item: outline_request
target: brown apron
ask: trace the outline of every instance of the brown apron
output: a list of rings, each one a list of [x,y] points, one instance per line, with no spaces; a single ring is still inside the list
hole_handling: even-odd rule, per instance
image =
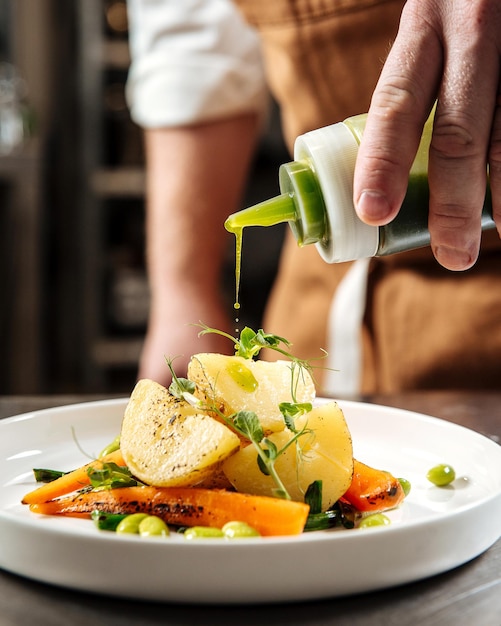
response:
[[[362,392],[386,392],[424,388],[501,388],[501,249],[496,232],[485,234],[481,256],[475,267],[466,272],[454,273],[440,267],[428,249],[372,260],[370,264],[366,311],[362,327],[363,363]],[[262,38],[269,86],[280,106],[285,137],[291,150],[296,136],[306,131],[339,121],[351,115],[366,111],[381,68],[396,33],[403,0],[235,0],[249,22],[258,28]],[[276,281],[263,325],[266,330],[288,338],[294,344],[294,353],[303,358],[316,357],[328,344],[327,321],[333,297],[350,264],[326,265],[313,247],[299,248],[288,233]],[[319,372],[316,377],[321,388],[322,376]]]

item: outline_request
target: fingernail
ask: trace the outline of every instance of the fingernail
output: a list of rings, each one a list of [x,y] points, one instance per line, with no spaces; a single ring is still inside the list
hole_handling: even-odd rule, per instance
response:
[[[462,250],[443,245],[434,248],[434,254],[439,263],[446,268],[453,271],[460,271],[468,269],[474,265],[478,255],[468,250]]]
[[[357,205],[357,212],[360,218],[369,222],[378,222],[387,219],[391,212],[390,205],[386,196],[379,191],[371,190],[364,190],[360,196]]]

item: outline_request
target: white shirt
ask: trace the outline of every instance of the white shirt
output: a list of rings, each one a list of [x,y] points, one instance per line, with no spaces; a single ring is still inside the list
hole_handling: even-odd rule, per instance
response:
[[[176,126],[186,125],[249,111],[265,114],[268,99],[258,34],[246,22],[231,0],[128,0],[129,24],[129,42],[131,54],[131,64],[127,84],[127,98],[133,120],[142,127]]]

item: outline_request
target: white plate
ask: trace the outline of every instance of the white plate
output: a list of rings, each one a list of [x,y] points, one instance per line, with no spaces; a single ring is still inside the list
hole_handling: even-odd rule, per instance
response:
[[[340,402],[352,432],[356,458],[410,480],[413,490],[401,508],[390,513],[392,525],[380,528],[313,532],[292,538],[267,538],[250,540],[185,542],[181,536],[173,534],[168,540],[121,536],[96,530],[91,521],[38,516],[19,503],[22,496],[34,487],[31,468],[42,467],[65,470],[89,461],[76,445],[74,436],[85,451],[94,456],[118,434],[126,399],[60,407],[0,420],[0,478],[2,486],[0,508],[0,567],[23,576],[66,587],[105,594],[155,600],[197,603],[253,603],[316,599],[368,591],[409,582],[449,570],[481,554],[500,538],[501,498],[501,447],[473,431],[427,416],[391,408],[350,402]],[[428,469],[441,461],[454,465],[458,477],[452,487],[434,488],[425,478]]]

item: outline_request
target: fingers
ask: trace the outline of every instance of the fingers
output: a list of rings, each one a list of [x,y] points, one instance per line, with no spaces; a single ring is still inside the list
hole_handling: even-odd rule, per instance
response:
[[[463,270],[474,264],[478,254],[481,231],[480,217],[486,189],[486,169],[489,160],[495,219],[501,225],[501,206],[497,198],[501,198],[501,108],[495,104],[499,87],[501,35],[501,11],[496,0],[480,0],[474,3],[467,0],[421,0],[418,11],[416,2],[409,0],[402,15],[402,25],[375,92],[355,174],[354,201],[360,217],[371,224],[385,224],[395,216],[404,197],[410,168],[430,103],[438,95],[438,101],[429,158],[429,184],[430,188],[429,227],[433,252],[442,265],[453,270]]]
[[[418,4],[409,0],[404,9],[398,35],[384,66],[373,96],[363,137],[358,154],[354,180],[354,204],[361,219],[373,225],[387,224],[397,214],[406,192],[409,172],[420,141],[422,129],[433,104],[442,67],[442,48],[435,29],[422,21]]]
[[[429,158],[428,177],[430,190],[429,223],[432,249],[436,258],[443,266],[452,270],[462,270],[471,267],[477,259],[480,245],[481,227],[480,216],[485,196],[487,164],[486,147],[489,142],[489,128],[477,123],[472,115],[443,105],[441,99],[436,111],[434,129]],[[491,119],[490,111],[487,118]]]
[[[481,213],[486,191],[487,175],[487,163],[495,101],[499,79],[499,55],[495,42],[495,36],[486,20],[482,25],[482,17],[469,7],[454,21],[444,19],[444,70],[435,117],[433,135],[430,148],[428,176],[430,188],[430,204],[429,225],[432,249],[438,261],[444,266],[452,270],[462,270],[471,267],[477,259],[481,235]],[[461,37],[455,35],[459,20],[461,24]]]

